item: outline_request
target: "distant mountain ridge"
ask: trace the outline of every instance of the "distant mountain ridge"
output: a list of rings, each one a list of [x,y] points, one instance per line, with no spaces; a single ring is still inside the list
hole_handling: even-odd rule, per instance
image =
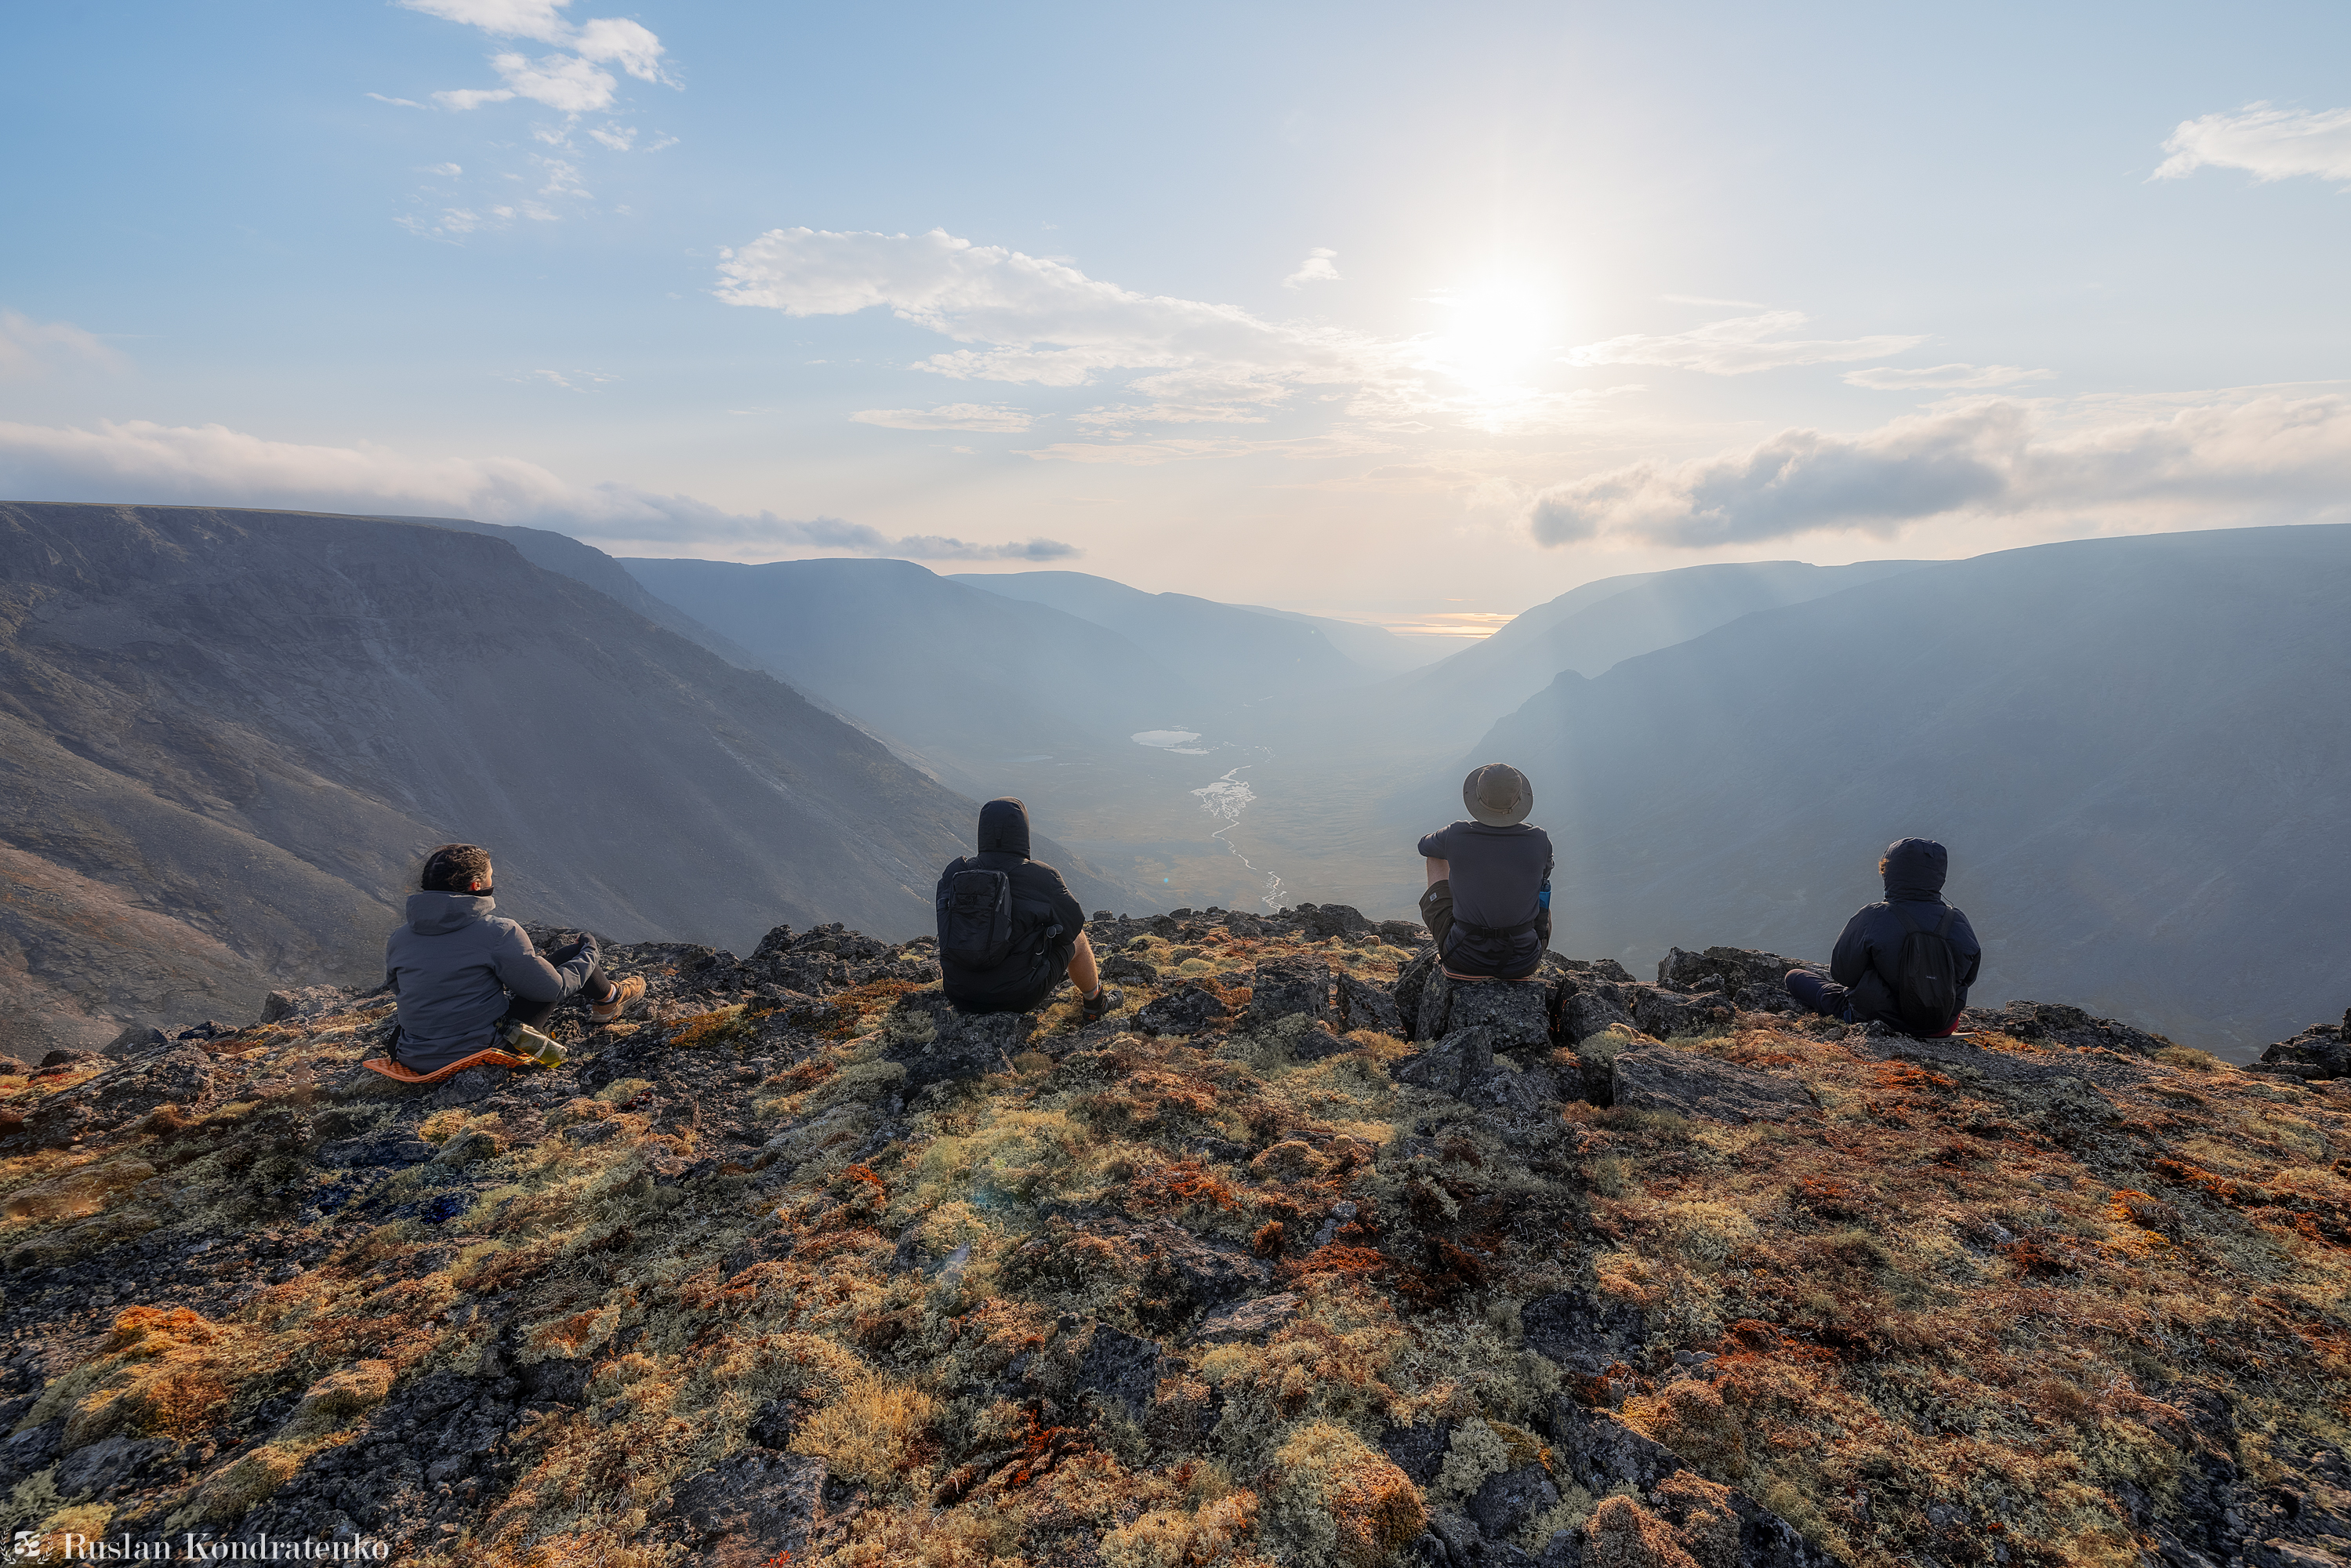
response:
[[[1986,940],[1982,999],[2061,994],[2184,1039],[2242,1052],[2343,1011],[2351,936],[2351,846],[2342,832],[2351,799],[2351,525],[2314,526],[2079,540],[1927,566],[1800,605],[1758,612],[1586,678],[1569,671],[1392,809],[1396,827],[1458,810],[1458,773],[1473,758],[1505,758],[1528,770],[1560,856],[1555,944],[1566,950],[1646,956],[1677,934],[1784,952],[1821,951],[1854,908],[1879,896],[1870,865],[1891,839],[1917,833],[1950,847],[1951,896]]]
[[[491,845],[507,912],[625,937],[666,929],[726,946],[748,943],[774,924],[841,920],[902,936],[926,930],[937,869],[969,845],[976,808],[768,675],[738,668],[575,580],[532,566],[505,539],[469,530],[340,516],[190,507],[0,504],[0,853],[10,893],[0,910],[0,967],[13,997],[0,1048],[109,1034],[121,1022],[251,1009],[269,988],[313,980],[369,984],[423,849],[451,837]],[[1056,845],[1040,844],[1092,907],[1129,900]]]

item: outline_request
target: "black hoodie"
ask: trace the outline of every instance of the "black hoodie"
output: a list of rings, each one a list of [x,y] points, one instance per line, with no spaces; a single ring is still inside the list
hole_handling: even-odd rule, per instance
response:
[[[977,837],[977,854],[957,858],[942,872],[935,894],[942,910],[954,876],[965,871],[1003,871],[1009,880],[1013,904],[1013,948],[1007,962],[995,970],[973,971],[941,959],[945,991],[949,999],[964,1011],[1026,1010],[1039,1004],[1064,973],[1084,924],[1084,912],[1054,868],[1029,858],[1031,838],[1025,805],[1015,797],[988,800],[981,809]]]
[[[1855,1019],[1901,1024],[1894,999],[1902,940],[1911,928],[1893,906],[1898,903],[1921,928],[1937,930],[1948,910],[1951,919],[1947,935],[1960,960],[1959,1007],[1966,1008],[1968,988],[1978,979],[1981,946],[1965,915],[1945,905],[1941,894],[1948,869],[1948,853],[1942,845],[1931,840],[1907,838],[1888,846],[1884,874],[1885,901],[1865,906],[1852,917],[1834,946],[1830,977],[1852,990],[1851,1004]]]

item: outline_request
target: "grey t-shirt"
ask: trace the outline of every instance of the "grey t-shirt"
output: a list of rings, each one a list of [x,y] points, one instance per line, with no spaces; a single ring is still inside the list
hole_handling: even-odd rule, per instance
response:
[[[1553,851],[1546,831],[1528,824],[1495,827],[1467,821],[1458,821],[1419,840],[1419,852],[1425,857],[1447,860],[1455,919],[1472,925],[1508,929],[1538,918],[1538,891],[1553,871]]]

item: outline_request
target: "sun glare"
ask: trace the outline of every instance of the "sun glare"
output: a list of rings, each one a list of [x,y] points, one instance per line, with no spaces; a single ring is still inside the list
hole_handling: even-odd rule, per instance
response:
[[[1523,278],[1504,276],[1440,291],[1430,301],[1439,308],[1442,325],[1430,344],[1432,362],[1476,395],[1498,400],[1527,386],[1554,343],[1558,324],[1554,288],[1541,287]]]

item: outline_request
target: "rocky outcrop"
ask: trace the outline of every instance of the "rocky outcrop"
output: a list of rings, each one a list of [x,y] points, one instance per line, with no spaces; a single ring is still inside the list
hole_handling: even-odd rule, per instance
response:
[[[2269,1046],[2250,1070],[2311,1082],[2335,1080],[2351,1076],[2351,1010],[2346,1011],[2341,1025],[2314,1024],[2292,1039]]]
[[[1817,1115],[1818,1105],[1801,1082],[1784,1075],[1744,1068],[1699,1052],[1654,1046],[1617,1053],[1612,1060],[1611,1105],[1620,1109],[1658,1112],[1737,1124],[1756,1121],[1782,1122]]]
[[[72,1053],[0,1092],[0,1201],[6,1214],[0,1491],[29,1531],[107,1509],[110,1532],[210,1528],[219,1540],[380,1538],[449,1560],[523,1561],[613,1547],[697,1564],[915,1561],[928,1542],[985,1540],[1026,1561],[1721,1564],[1961,1559],[1960,1542],[2052,1541],[2096,1516],[2177,1561],[2257,1567],[2332,1551],[2346,1474],[2322,1415],[2345,1396],[2351,1218],[2320,1159],[2351,1155],[2341,1092],[2113,1048],[2106,1019],[2071,1025],[2089,1042],[1925,1040],[1738,1007],[1667,1045],[1636,1027],[1753,984],[1721,957],[1643,986],[1612,965],[1552,959],[1529,986],[1417,979],[1384,935],[1322,910],[1096,920],[1096,951],[1150,969],[1117,1013],[1090,1023],[1063,994],[1033,1014],[963,1018],[936,990],[929,946],[778,927],[747,957],[676,943],[609,947],[608,967],[650,978],[645,1014],[601,1031],[571,1003],[549,1026],[576,1053],[554,1072],[475,1071],[420,1092],[356,1068],[389,1017],[384,997],[300,998],[268,1023],[127,1042],[128,1060]],[[1578,997],[1625,1014],[1578,1040],[1565,1022]]]

